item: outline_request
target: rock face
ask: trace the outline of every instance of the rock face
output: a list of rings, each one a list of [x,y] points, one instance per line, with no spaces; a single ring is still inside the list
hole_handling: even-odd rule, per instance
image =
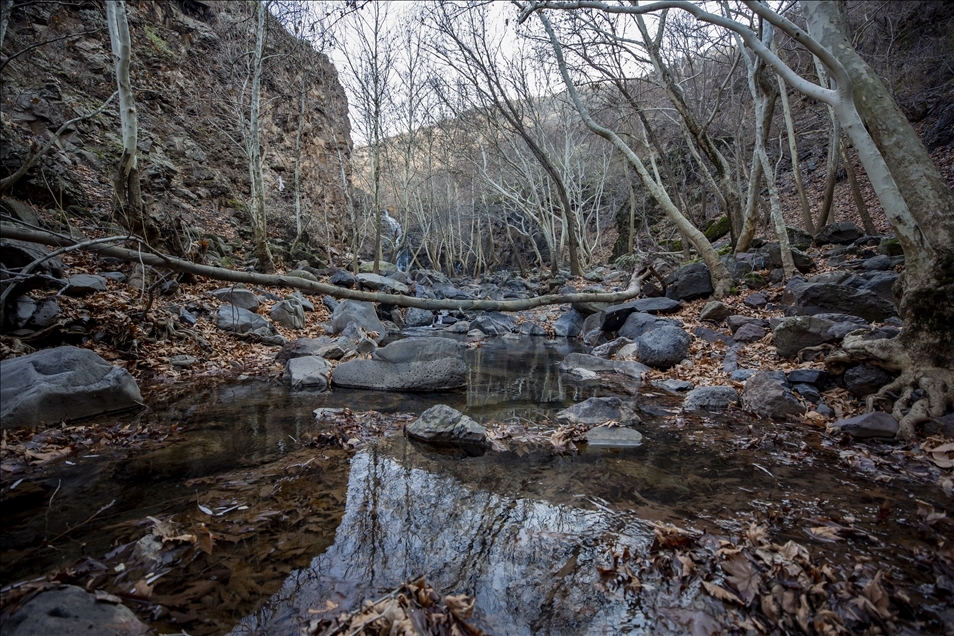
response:
[[[438,391],[456,389],[466,385],[468,367],[463,357],[463,346],[456,341],[446,338],[409,338],[397,341],[373,352],[370,360],[356,359],[340,364],[332,373],[332,382],[338,386],[389,391]]]
[[[56,589],[43,592],[18,609],[4,626],[4,634],[16,636],[135,636],[149,633],[149,627],[140,621],[132,610],[123,605],[98,601],[96,596],[76,586],[64,585]]]
[[[351,300],[345,300],[338,304],[331,317],[333,333],[338,334],[344,331],[349,322],[353,322],[367,332],[375,332],[379,335],[375,340],[379,343],[387,333],[387,329],[378,318],[373,303]]]
[[[291,389],[309,389],[323,391],[328,388],[331,366],[327,360],[318,356],[306,356],[289,359],[282,377],[283,381],[291,385]]]
[[[556,415],[557,420],[563,424],[573,425],[578,424],[589,426],[598,426],[608,422],[616,422],[623,425],[639,423],[641,419],[623,401],[616,397],[608,397],[604,398],[594,397],[560,411]]]
[[[691,337],[684,331],[677,327],[667,325],[651,330],[638,338],[638,357],[641,362],[650,366],[664,369],[672,367],[684,359],[687,355]]]
[[[771,372],[761,371],[754,374],[746,380],[745,386],[742,397],[743,406],[749,411],[761,416],[782,419],[791,415],[801,415],[805,413],[805,409],[785,384],[786,383]]]
[[[0,391],[0,423],[4,428],[37,426],[40,422],[53,424],[65,419],[75,419],[137,407],[143,400],[135,381],[128,371],[111,365],[91,350],[69,346],[38,351],[29,355],[0,361],[0,375],[3,379]]]
[[[737,390],[732,387],[726,386],[711,386],[697,388],[689,392],[683,405],[684,410],[689,411],[712,411],[723,410],[727,408],[731,405],[739,402],[739,395]]]
[[[484,446],[488,445],[486,430],[471,418],[448,406],[441,404],[430,408],[425,411],[411,424],[406,427],[406,434],[410,438],[429,443],[445,445]]]

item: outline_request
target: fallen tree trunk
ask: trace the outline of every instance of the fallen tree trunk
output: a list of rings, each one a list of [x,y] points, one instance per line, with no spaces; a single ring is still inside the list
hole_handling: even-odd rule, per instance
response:
[[[639,285],[631,286],[626,291],[613,293],[583,293],[546,295],[528,299],[502,300],[483,299],[467,300],[428,299],[395,294],[358,291],[290,276],[262,274],[198,264],[166,255],[100,244],[91,244],[83,250],[131,262],[187,273],[221,281],[279,287],[291,287],[315,294],[328,295],[338,299],[348,299],[381,303],[405,307],[414,307],[431,310],[477,310],[514,312],[547,305],[590,302],[620,303],[635,298],[639,293]],[[23,228],[6,223],[0,223],[0,237],[59,247],[75,245],[77,241],[48,232]]]

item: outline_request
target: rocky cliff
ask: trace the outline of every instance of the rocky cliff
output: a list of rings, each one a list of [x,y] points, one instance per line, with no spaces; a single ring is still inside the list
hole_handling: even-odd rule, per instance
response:
[[[239,265],[248,218],[249,174],[243,144],[243,120],[248,110],[249,54],[255,38],[251,5],[245,2],[178,0],[167,2],[126,2],[133,47],[131,72],[138,110],[140,165],[144,197],[153,214],[166,226],[185,229],[187,238],[213,238],[213,255]],[[329,58],[285,31],[274,18],[269,25],[263,83],[262,145],[268,202],[269,228],[278,254],[287,261],[305,258],[318,267],[329,246],[343,235],[350,180],[351,146],[347,99]],[[2,99],[0,103],[0,177],[20,167],[33,143],[43,144],[63,123],[99,108],[116,88],[103,2],[86,1],[72,4],[43,3],[14,7],[3,45]],[[120,125],[115,99],[101,114],[71,126],[51,153],[6,195],[54,212],[60,223],[107,225],[112,222],[111,175],[121,153]],[[296,235],[295,157],[300,157],[301,207],[306,244],[293,255],[287,252]]]

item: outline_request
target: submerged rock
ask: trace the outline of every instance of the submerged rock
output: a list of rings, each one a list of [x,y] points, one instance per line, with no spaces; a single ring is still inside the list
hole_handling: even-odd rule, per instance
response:
[[[641,445],[643,440],[642,434],[638,431],[631,428],[619,426],[599,426],[589,430],[584,436],[589,447],[600,448],[619,448],[636,447]]]
[[[135,408],[141,404],[142,396],[135,380],[128,371],[110,364],[91,350],[68,346],[43,350],[24,356],[0,361],[0,375],[2,382],[0,389],[0,422],[3,428],[34,427],[43,422],[52,425],[64,420],[78,419],[95,415]]]
[[[341,364],[332,372],[332,382],[338,386],[388,391],[439,391],[460,388],[466,385],[468,367],[463,357],[463,345],[454,340],[446,338],[407,338],[390,344],[373,352],[370,360],[355,359]]]
[[[563,424],[568,425],[580,424],[590,426],[597,426],[610,422],[617,422],[623,425],[639,423],[640,419],[636,413],[618,397],[593,397],[560,411],[556,415],[557,420]]]
[[[448,445],[458,445],[485,446],[489,445],[486,429],[471,418],[446,405],[440,404],[426,410],[412,423],[406,427],[405,431],[408,437],[428,443]]]
[[[111,596],[104,602],[98,596],[73,585],[64,585],[55,589],[44,591],[26,603],[13,614],[4,626],[4,633],[13,636],[78,636],[82,635],[111,636],[134,636],[149,633],[149,627],[139,620],[133,611],[121,604],[117,597]]]

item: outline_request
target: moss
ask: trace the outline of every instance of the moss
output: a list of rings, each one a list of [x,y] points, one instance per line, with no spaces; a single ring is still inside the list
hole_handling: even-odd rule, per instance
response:
[[[742,282],[751,289],[760,289],[766,285],[768,281],[762,275],[755,273],[748,273],[742,277]]]
[[[710,242],[718,239],[724,236],[730,232],[731,228],[730,220],[727,216],[723,216],[710,223],[704,230],[704,235]]]
[[[147,24],[144,27],[144,31],[147,38],[159,54],[167,58],[171,58],[175,57],[175,54],[165,40],[159,36],[151,26]]]
[[[725,256],[731,254],[734,248],[730,245],[726,245],[718,249],[717,252],[720,256]]]

